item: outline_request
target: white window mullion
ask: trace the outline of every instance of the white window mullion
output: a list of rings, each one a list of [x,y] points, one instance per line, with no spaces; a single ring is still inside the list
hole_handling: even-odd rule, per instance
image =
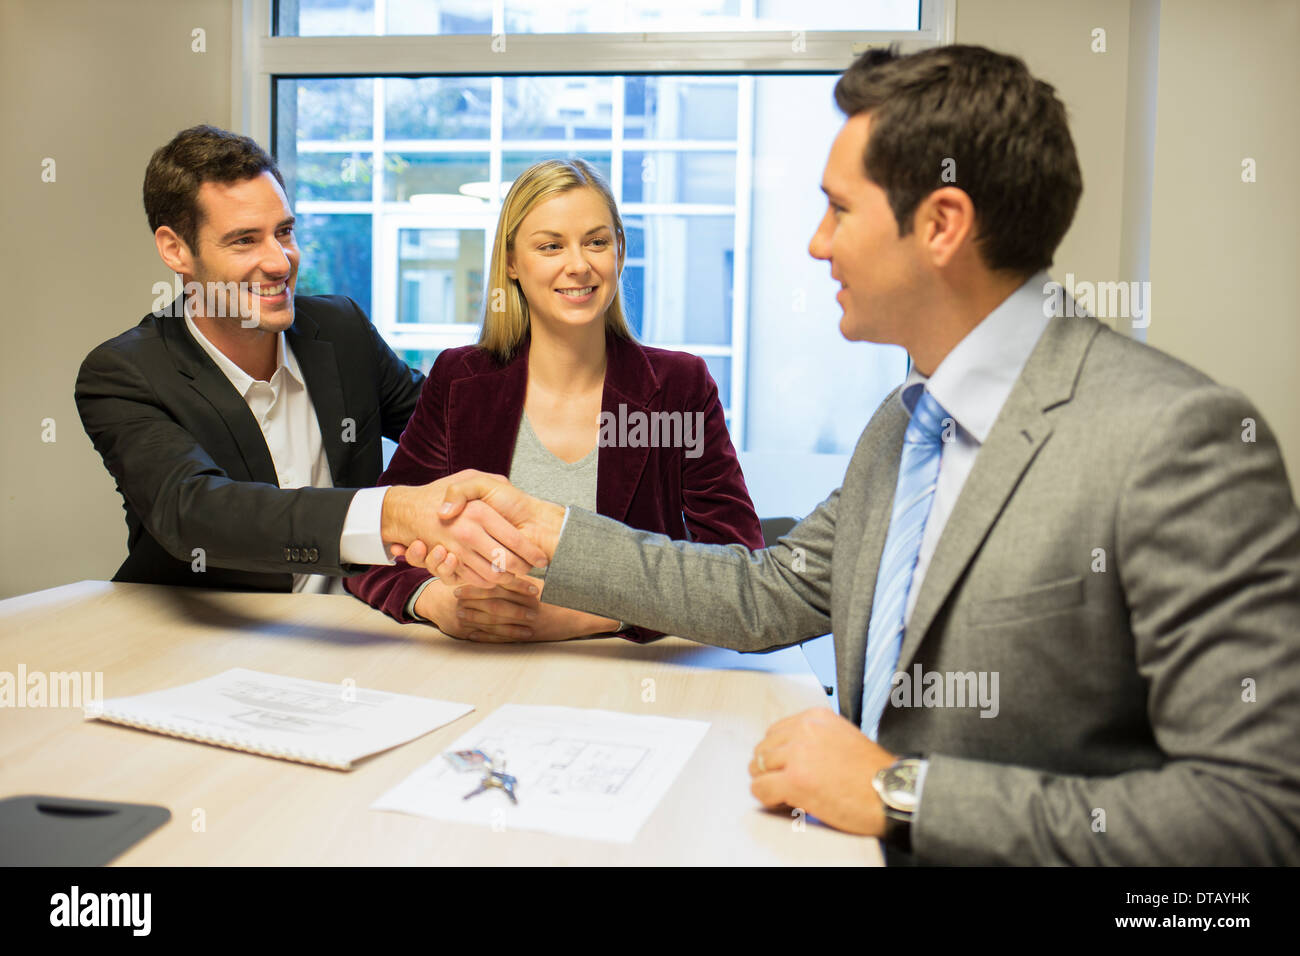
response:
[[[754,79],[748,76],[739,78],[738,87],[737,150],[736,155],[736,196],[734,224],[733,287],[731,334],[730,391],[729,400],[733,443],[739,451],[746,447],[747,378],[750,251],[753,191],[754,113]]]
[[[617,202],[621,200],[623,195],[624,159],[625,146],[623,132],[625,116],[625,76],[616,76],[613,83],[613,99],[611,115],[611,165],[610,186]]]
[[[499,216],[503,198],[503,138],[504,116],[504,79],[498,75],[491,79],[489,166],[489,179],[492,185],[490,203],[495,216]],[[490,285],[491,279],[490,269],[495,230],[489,230],[485,244],[484,281],[485,308],[491,308],[493,290]],[[494,30],[500,14],[500,23],[504,23],[503,0],[498,0],[494,13]]]
[[[387,334],[396,326],[397,297],[401,292],[395,288],[398,250],[395,243],[390,251],[385,235],[383,210],[385,183],[385,79],[376,76],[373,81],[372,116],[372,138],[373,142],[372,163],[372,289],[371,320],[382,334]]]

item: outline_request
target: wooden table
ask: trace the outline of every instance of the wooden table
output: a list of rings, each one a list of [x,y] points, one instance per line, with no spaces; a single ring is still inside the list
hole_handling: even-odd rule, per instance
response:
[[[0,602],[0,672],[101,672],[105,698],[138,694],[197,680],[236,667],[395,692],[473,703],[477,710],[447,726],[341,772],[257,756],[90,720],[76,707],[0,708],[0,797],[35,794],[159,804],[172,810],[172,820],[114,861],[126,865],[255,865],[490,864],[554,865],[795,864],[881,865],[878,842],[761,809],[750,793],[747,766],[754,745],[775,719],[828,701],[796,647],[766,655],[743,655],[669,637],[642,647],[618,638],[545,644],[483,645],[453,640],[428,626],[399,624],[349,596],[252,594],[85,581]],[[709,731],[632,845],[444,822],[367,808],[371,802],[504,703],[564,705],[710,721]]]

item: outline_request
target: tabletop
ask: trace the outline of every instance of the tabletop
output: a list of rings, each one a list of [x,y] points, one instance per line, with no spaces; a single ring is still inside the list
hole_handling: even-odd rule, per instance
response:
[[[350,773],[293,763],[86,719],[80,706],[0,706],[0,797],[35,794],[163,805],[173,819],[113,861],[121,865],[812,865],[881,865],[877,841],[839,832],[794,812],[763,811],[749,791],[748,761],[770,723],[803,709],[826,706],[827,697],[796,647],[765,654],[741,654],[670,637],[643,646],[618,638],[496,645],[453,640],[428,625],[402,625],[350,596],[250,593],[85,581],[0,601],[0,673],[87,674],[87,691],[99,679],[104,699],[138,694],[199,680],[237,666],[295,677],[474,704],[474,712],[407,744],[363,760]],[[709,731],[631,844],[437,821],[368,808],[373,801],[504,703],[569,706],[709,721]]]

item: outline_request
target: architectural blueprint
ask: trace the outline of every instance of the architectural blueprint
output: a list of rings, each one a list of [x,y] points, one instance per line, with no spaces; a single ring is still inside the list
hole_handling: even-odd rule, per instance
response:
[[[496,768],[517,777],[515,805],[503,793],[488,791],[466,798],[479,782],[480,774],[459,771],[441,756],[426,764],[371,805],[373,809],[400,811],[446,821],[477,823],[499,829],[532,829],[591,839],[630,843],[692,754],[710,726],[705,722],[563,707],[504,705],[454,742],[447,750],[481,750],[491,758]]]

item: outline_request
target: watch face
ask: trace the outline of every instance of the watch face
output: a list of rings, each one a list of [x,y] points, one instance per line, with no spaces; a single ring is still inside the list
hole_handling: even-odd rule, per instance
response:
[[[877,789],[885,803],[895,809],[907,812],[915,812],[918,802],[916,787],[920,761],[905,760],[882,771]]]

